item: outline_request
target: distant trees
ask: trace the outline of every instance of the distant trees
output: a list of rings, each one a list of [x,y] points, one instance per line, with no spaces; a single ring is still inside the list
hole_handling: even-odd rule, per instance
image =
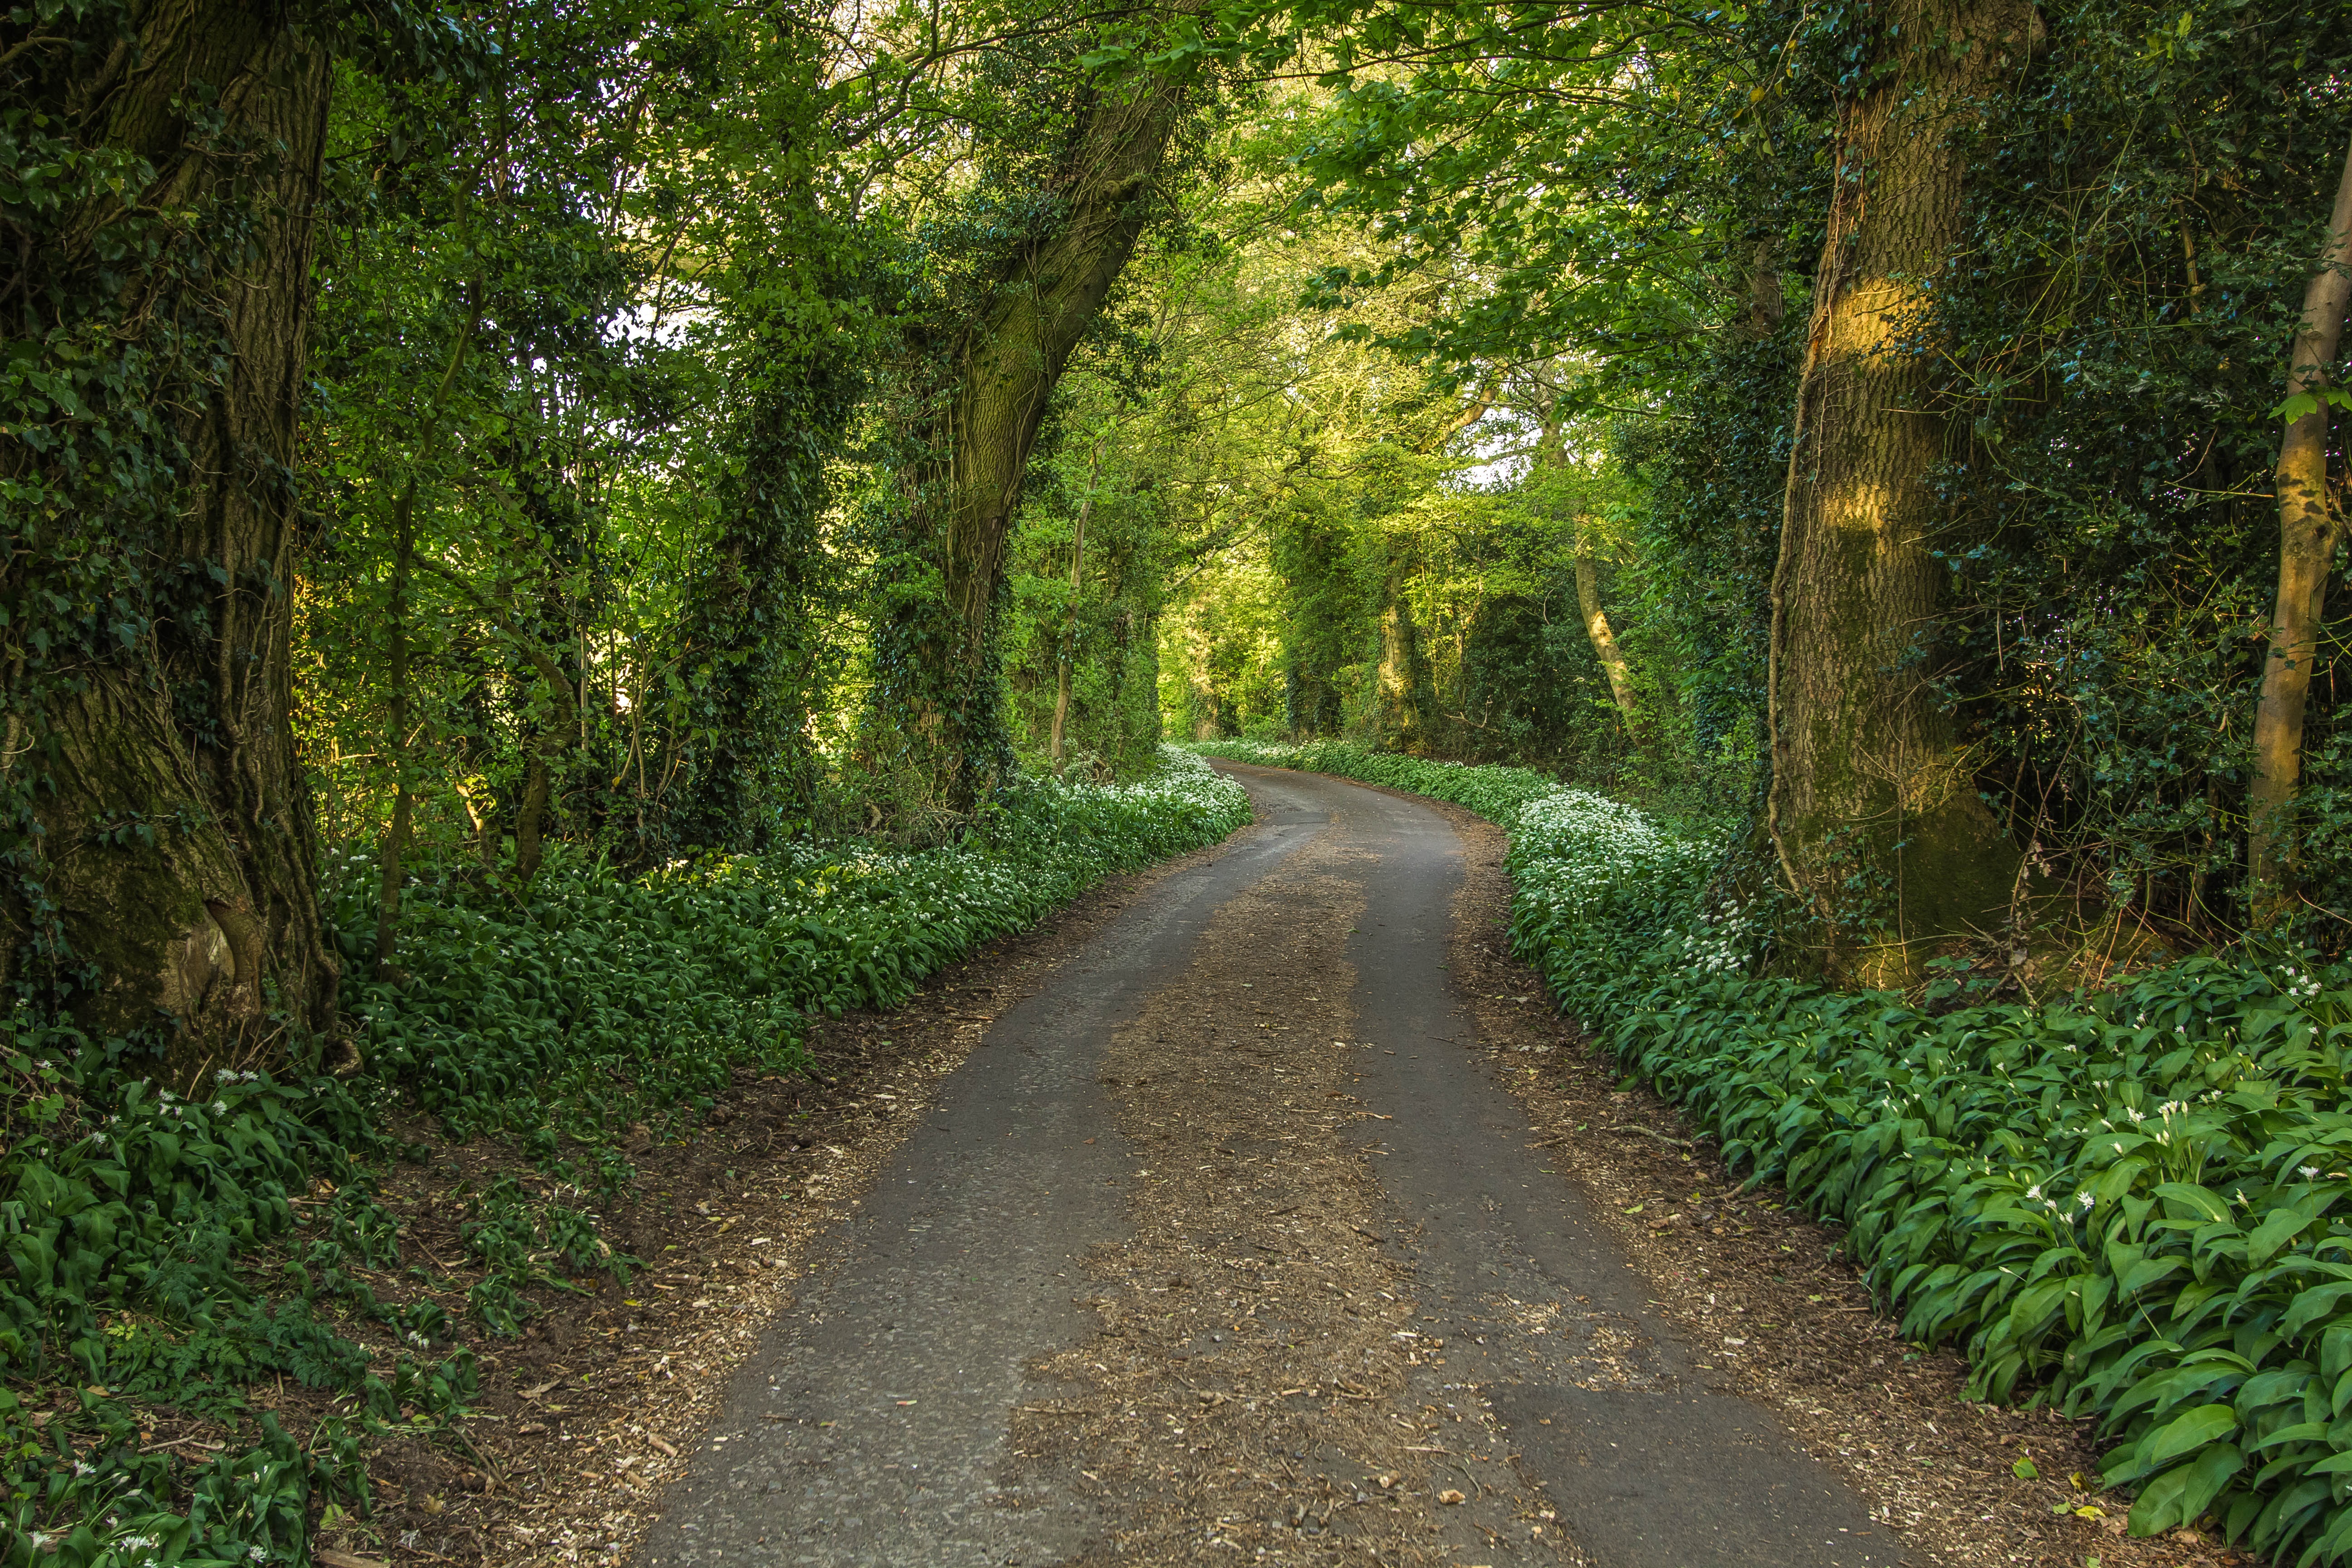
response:
[[[2334,529],[2309,498],[2333,495],[2342,467],[2324,399],[2296,401],[2284,454],[2267,410],[2292,350],[2299,383],[2336,379],[2305,295],[2341,278],[2311,269],[2351,128],[2341,95],[2310,88],[2352,65],[2340,3],[2319,35],[2292,5],[2255,5],[2226,23],[2134,4],[2063,8],[1901,0],[1831,12],[1791,5],[1670,21],[1600,4],[1433,13],[1342,0],[1307,6],[1337,101],[1305,134],[1319,204],[1378,235],[1371,255],[1315,274],[1319,300],[1351,331],[1461,388],[1558,358],[1579,366],[1569,411],[1611,426],[1625,551],[1581,574],[1624,663],[1591,648],[1619,713],[1630,691],[1658,728],[1659,753],[1575,752],[1588,775],[1754,814],[1744,886],[1787,895],[1783,958],[1853,977],[1905,981],[1937,955],[2028,967],[2082,941],[2110,955],[2211,940],[2269,912],[2338,906],[2352,890],[2352,751],[2336,717]],[[1538,712],[1545,675],[1580,681],[1591,668],[1549,643],[1567,583],[1541,612],[1464,637],[1464,652],[1517,650],[1479,685],[1481,712]],[[1474,582],[1495,584],[1511,532],[1491,523],[1461,537]],[[1467,710],[1445,744],[1474,751],[1495,739]],[[1555,718],[1547,748],[1566,763],[1579,721]],[[2248,625],[2271,628],[2268,663],[2250,658]]]

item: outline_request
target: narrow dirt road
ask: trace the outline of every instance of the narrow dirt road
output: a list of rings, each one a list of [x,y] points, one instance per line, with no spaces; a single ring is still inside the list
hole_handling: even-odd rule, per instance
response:
[[[1707,1355],[1683,1342],[1587,1200],[1530,1146],[1527,1114],[1466,1049],[1478,1028],[1445,973],[1462,846],[1444,817],[1423,805],[1325,778],[1241,768],[1260,822],[1223,857],[1166,879],[1036,994],[998,1016],[737,1376],[706,1440],[637,1555],[647,1568],[748,1564],[1593,1563],[1600,1568],[1853,1568],[1904,1561],[1903,1543],[1762,1408],[1717,1390]]]

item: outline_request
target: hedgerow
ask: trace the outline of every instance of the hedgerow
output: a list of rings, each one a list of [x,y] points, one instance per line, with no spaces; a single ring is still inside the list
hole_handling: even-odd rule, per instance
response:
[[[383,1112],[400,1103],[438,1117],[450,1140],[502,1130],[567,1177],[573,1156],[589,1158],[608,1194],[629,1173],[604,1131],[660,1107],[668,1120],[709,1108],[737,1065],[808,1068],[799,1026],[807,1015],[901,1001],[929,972],[1038,918],[1101,878],[1220,839],[1249,818],[1246,795],[1188,753],[1171,752],[1154,776],[1123,787],[1015,780],[955,846],[915,853],[836,844],[677,866],[632,879],[585,858],[551,855],[528,901],[489,880],[436,870],[408,889],[404,975],[371,978],[373,857],[346,856],[328,881],[367,1064],[354,1081],[293,1068],[223,1070],[201,1086],[154,1082],[154,1058],[19,1010],[0,1042],[0,1478],[5,1488],[4,1568],[251,1568],[303,1562],[312,1495],[364,1500],[363,1439],[392,1423],[465,1441],[452,1422],[478,1389],[475,1363],[446,1311],[430,1300],[387,1303],[352,1270],[399,1266],[396,1220],[375,1200],[369,1163],[397,1152],[383,1141]],[[463,1244],[483,1274],[465,1309],[489,1333],[515,1332],[530,1287],[579,1289],[578,1276],[628,1270],[582,1207],[545,1202],[509,1179],[474,1196]],[[299,1439],[243,1398],[242,1385],[274,1377],[352,1397]],[[225,1422],[232,1437],[210,1460],[147,1443],[141,1414],[157,1405]]]
[[[2048,1403],[2096,1418],[2110,1447],[2105,1481],[2136,1489],[2130,1528],[2145,1535],[2213,1514],[2231,1538],[2299,1566],[2352,1560],[2352,1226],[2342,1209],[2352,1174],[2352,1115],[2345,1108],[2345,1066],[2352,1043],[2352,971],[2294,953],[2196,957],[2055,1001],[1932,1009],[1889,992],[1849,993],[1753,972],[1754,945],[1733,911],[1704,904],[1717,845],[1621,805],[1572,790],[1532,794],[1524,771],[1458,767],[1337,747],[1286,748],[1217,742],[1219,755],[1342,773],[1467,805],[1511,829],[1515,948],[1543,973],[1559,1005],[1718,1139],[1727,1163],[1849,1226],[1846,1246],[1908,1337],[1963,1348],[1976,1396]]]

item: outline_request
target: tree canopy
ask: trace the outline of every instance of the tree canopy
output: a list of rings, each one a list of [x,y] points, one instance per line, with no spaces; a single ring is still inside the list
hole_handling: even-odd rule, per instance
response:
[[[1387,5],[1364,0],[1170,7],[593,5],[157,7],[92,1],[6,23],[7,533],[9,974],[27,1005],[202,1043],[278,1026],[329,1050],[345,964],[396,974],[407,869],[457,861],[525,895],[551,839],[635,867],[836,834],[952,838],[1021,767],[1132,773],[1162,735],[1348,736],[1427,756],[1510,760],[1749,828],[1731,883],[1777,905],[1787,962],[1857,979],[1914,979],[1928,960],[2083,944],[2182,951],[2286,923],[2332,945],[2352,883],[2352,758],[2338,722],[2344,182],[2352,26],[2326,6],[1994,4]],[[358,843],[383,851],[376,950],[331,952],[316,899],[320,856]]]

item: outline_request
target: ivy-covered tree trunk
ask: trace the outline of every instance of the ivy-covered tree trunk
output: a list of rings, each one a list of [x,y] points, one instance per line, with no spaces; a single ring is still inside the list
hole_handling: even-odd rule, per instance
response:
[[[1402,563],[1392,579],[1380,624],[1381,653],[1377,668],[1379,740],[1386,749],[1419,753],[1429,750],[1437,706],[1433,676],[1419,624],[1404,594]]]
[[[1055,384],[1142,235],[1184,98],[1181,85],[1147,78],[1119,89],[1092,92],[1076,116],[1049,183],[1053,217],[1007,253],[987,283],[987,304],[950,350],[951,380],[928,464],[911,498],[915,552],[936,574],[936,611],[929,592],[906,592],[880,630],[876,658],[877,706],[947,805],[966,810],[1011,763],[1002,723],[996,630],[1010,534],[1029,459]]]
[[[856,381],[837,363],[781,354],[769,371],[776,381],[751,399],[737,437],[743,467],[724,487],[721,527],[691,583],[680,638],[685,678],[684,743],[690,771],[667,823],[674,846],[744,850],[764,848],[805,822],[814,805],[817,766],[807,716],[824,709],[830,684],[820,621],[837,594],[820,527],[827,495],[824,463],[838,443],[856,399]]]
[[[15,491],[7,567],[10,863],[6,950],[13,978],[46,984],[92,1028],[114,1035],[167,1022],[179,1073],[234,1053],[260,1058],[332,1029],[341,969],[321,925],[310,800],[291,735],[290,599],[297,542],[290,467],[305,367],[313,226],[330,84],[329,58],[284,5],[240,0],[172,0],[74,16],[11,49],[0,95],[46,112],[69,199],[32,243],[5,329],[73,399],[0,410],[0,468]]]
[[[1940,510],[1927,482],[1964,436],[1930,405],[1927,289],[1960,238],[1966,136],[2025,62],[2040,22],[2021,0],[1897,0],[1875,17],[1885,40],[1875,77],[1842,111],[1832,208],[1809,322],[1771,606],[1769,712],[1773,770],[1767,821],[1784,876],[1820,918],[1818,943],[1831,971],[1871,984],[1907,981],[1938,938],[2001,927],[2017,887],[2020,854],[1978,796],[1969,763],[1936,691],[1933,638],[1946,571],[1931,553]]]

